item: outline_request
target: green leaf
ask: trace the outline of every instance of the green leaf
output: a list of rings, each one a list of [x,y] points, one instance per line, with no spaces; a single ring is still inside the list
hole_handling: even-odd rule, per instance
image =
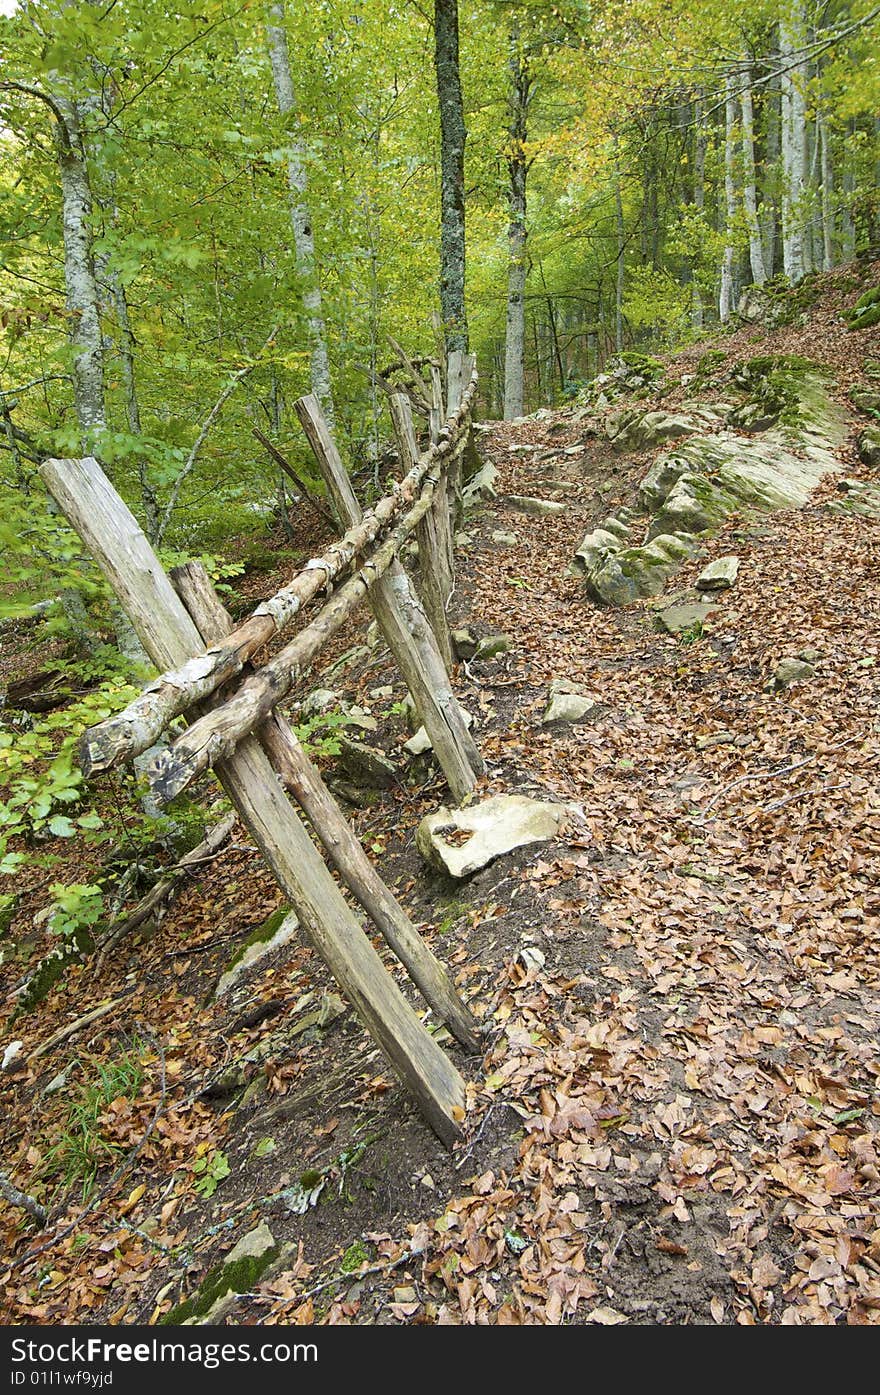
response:
[[[48,822],[48,828],[56,837],[68,838],[74,836],[76,830],[74,825],[68,817],[61,815],[54,815]]]

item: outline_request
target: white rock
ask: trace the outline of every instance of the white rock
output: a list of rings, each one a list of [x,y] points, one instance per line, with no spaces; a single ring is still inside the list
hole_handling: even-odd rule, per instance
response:
[[[523,796],[498,795],[471,806],[453,810],[443,807],[422,820],[416,836],[417,847],[426,861],[457,879],[469,877],[498,857],[520,847],[548,841],[557,835],[567,820],[569,812],[565,806],[536,800]],[[458,835],[466,835],[463,842],[454,841]]]

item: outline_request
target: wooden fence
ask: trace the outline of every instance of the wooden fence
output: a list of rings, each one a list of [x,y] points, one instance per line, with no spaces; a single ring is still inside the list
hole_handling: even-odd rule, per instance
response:
[[[429,362],[430,382],[402,352],[408,392],[387,388],[403,474],[386,496],[363,513],[316,398],[302,397],[295,406],[327,486],[342,537],[234,629],[202,566],[190,564],[166,575],[141,528],[94,458],[45,461],[40,470],[47,486],[105,574],[161,675],[122,712],[85,733],[80,761],[87,776],[105,771],[148,751],[175,718],[185,714],[187,728],[146,763],[151,787],[165,802],[211,766],[310,937],[362,1021],[413,1094],[427,1119],[446,1144],[458,1137],[464,1108],[464,1081],[391,978],[288,797],[300,806],[343,882],[397,955],[431,1008],[470,1052],[479,1050],[479,1029],[448,974],[372,864],[312,762],[276,705],[291,692],[328,639],[362,602],[368,601],[414,702],[456,803],[468,796],[484,768],[450,683],[452,651],[446,611],[454,583],[453,528],[477,379],[474,359],[458,353],[448,357],[444,411],[442,365]],[[315,614],[262,668],[251,669],[248,660],[314,602]],[[398,557],[403,544],[414,532],[419,542],[419,596]],[[413,420],[413,404],[429,419],[430,445],[420,452]]]

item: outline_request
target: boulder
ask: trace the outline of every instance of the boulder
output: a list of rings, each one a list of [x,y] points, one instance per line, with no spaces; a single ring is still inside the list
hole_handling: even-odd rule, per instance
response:
[[[730,588],[735,582],[738,574],[739,560],[735,555],[728,555],[717,559],[707,565],[696,579],[696,588],[701,591],[716,591]]]
[[[498,474],[497,467],[490,461],[486,461],[480,467],[470,478],[464,486],[462,492],[462,501],[465,509],[473,508],[479,501],[495,499],[498,495],[495,486]]]
[[[403,748],[412,758],[425,754],[433,749],[433,745],[425,727],[421,725],[413,736],[403,744]],[[473,716],[469,713],[463,710],[463,718],[466,728],[471,729],[473,722]]]
[[[649,528],[649,538],[673,533],[686,534],[702,533],[718,525],[738,505],[735,496],[719,488],[701,475],[686,473],[677,480]]]
[[[858,440],[858,451],[859,459],[865,464],[871,467],[880,466],[880,426],[870,426],[861,433]]]
[[[868,413],[880,413],[880,393],[875,389],[867,389],[859,387],[853,387],[849,392],[850,399],[858,410]]]
[[[431,865],[457,879],[470,877],[500,856],[521,847],[549,841],[557,835],[567,819],[568,812],[564,806],[515,795],[498,795],[477,804],[454,810],[443,807],[423,819],[417,831],[416,842],[421,855]]]
[[[499,634],[485,637],[479,641],[473,657],[477,660],[485,660],[493,658],[509,650],[511,645],[510,636]]]
[[[505,501],[509,506],[518,512],[537,517],[558,515],[567,512],[568,505],[564,502],[544,499],[527,496],[507,495]]]
[[[399,778],[397,768],[384,753],[363,743],[341,735],[339,739],[340,750],[337,758],[338,762],[356,785],[374,789],[389,788],[394,786]]]
[[[693,548],[687,539],[671,535],[661,535],[641,547],[627,548],[608,554],[595,570],[587,572],[585,582],[589,594],[600,603],[619,606],[627,604],[635,600],[657,595],[663,591],[667,580],[680,564],[692,554]]]
[[[621,548],[621,538],[615,533],[603,528],[596,528],[585,536],[575,554],[572,565],[577,572],[590,572],[602,563],[609,552],[615,552]]]
[[[468,629],[462,628],[451,630],[451,639],[456,656],[460,659],[467,660],[473,656],[477,649],[478,641]]]
[[[550,684],[548,704],[541,719],[541,725],[550,725],[558,723],[575,723],[589,720],[601,712],[601,704],[583,690],[579,685],[562,680],[555,680]]]
[[[321,714],[340,705],[340,695],[330,688],[316,688],[310,692],[302,702],[300,710],[303,717],[309,717]]]
[[[514,533],[500,530],[496,530],[491,533],[491,541],[502,546],[514,546],[517,542],[519,537]]]

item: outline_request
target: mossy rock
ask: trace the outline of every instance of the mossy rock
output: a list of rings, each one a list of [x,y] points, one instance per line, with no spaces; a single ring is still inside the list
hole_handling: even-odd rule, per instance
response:
[[[851,331],[862,330],[880,323],[880,302],[869,305],[849,318],[848,329]]]
[[[208,1316],[216,1304],[228,1294],[248,1292],[258,1283],[272,1263],[278,1258],[280,1250],[264,1220],[257,1228],[242,1239],[224,1260],[209,1270],[196,1294],[177,1305],[159,1320],[160,1325],[179,1325],[196,1322]]]
[[[251,946],[269,942],[275,936],[290,913],[290,907],[282,906],[272,913],[261,925],[257,926],[237,948],[227,967],[227,971],[233,969],[240,961]]]
[[[58,983],[72,963],[78,963],[94,950],[95,940],[86,930],[81,928],[73,936],[57,946],[41,960],[29,977],[13,1016],[13,1020],[28,1013],[45,1000],[54,986]],[[103,934],[105,927],[98,923],[94,928],[96,938]]]

